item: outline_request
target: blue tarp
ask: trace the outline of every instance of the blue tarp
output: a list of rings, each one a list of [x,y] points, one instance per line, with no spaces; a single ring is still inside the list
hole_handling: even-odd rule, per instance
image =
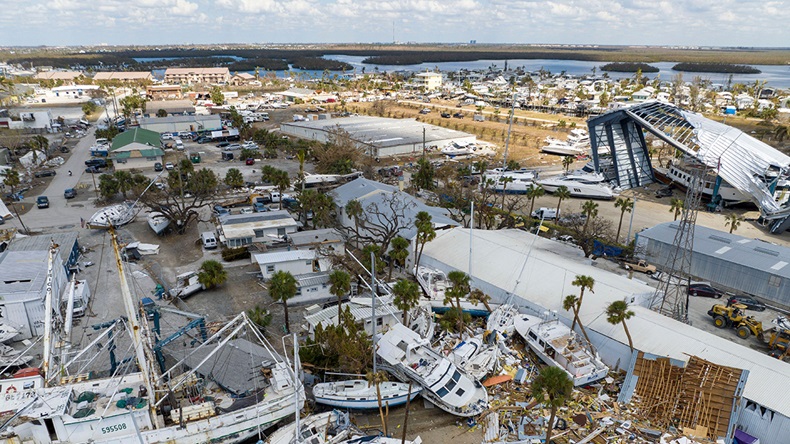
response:
[[[759,444],[759,439],[750,435],[747,433],[740,430],[736,430],[734,436],[734,440],[735,444]]]
[[[599,257],[604,257],[602,256],[611,257],[616,257],[622,255],[624,249],[617,247],[612,246],[604,244],[598,240],[594,240],[594,248],[592,254]]]

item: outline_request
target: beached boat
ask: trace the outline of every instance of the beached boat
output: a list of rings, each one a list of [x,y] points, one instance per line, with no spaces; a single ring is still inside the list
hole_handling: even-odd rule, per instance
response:
[[[474,144],[463,142],[454,141],[449,143],[444,147],[440,150],[442,154],[449,156],[456,156],[469,155],[473,153],[475,148]]]
[[[80,353],[67,359],[52,347],[61,342],[57,331],[48,326],[44,339],[43,368],[0,381],[0,411],[8,413],[2,436],[8,442],[40,444],[55,442],[123,444],[144,443],[195,444],[209,442],[240,443],[298,411],[304,403],[303,387],[296,374],[261,334],[243,312],[194,346],[178,350],[173,358],[181,360],[161,374],[149,358],[158,352],[152,349],[147,313],[139,312],[126,280],[117,240],[112,232],[112,241],[119,273],[121,290],[126,316],[113,321]],[[85,361],[92,362],[95,357],[83,353],[119,353],[115,346],[95,347],[99,342],[105,344],[109,335],[110,344],[123,338],[129,339],[128,357],[120,356],[118,362],[131,363],[114,365],[108,377],[78,373]],[[46,325],[51,326],[53,317],[52,290],[45,298]],[[48,277],[52,274],[55,247],[49,256]]]
[[[607,376],[609,369],[600,359],[597,354],[593,354],[579,337],[555,317],[551,317],[547,314],[542,318],[534,316],[520,315],[515,319],[515,329],[528,345],[538,356],[545,363],[565,370],[573,381],[575,386],[580,386],[594,382]]]
[[[117,227],[125,225],[134,220],[137,211],[133,205],[126,203],[122,203],[105,207],[96,212],[88,221],[88,227],[96,229],[106,229],[111,227]]]
[[[147,217],[147,221],[150,228],[154,231],[156,235],[160,235],[170,224],[170,220],[163,214],[159,212],[150,212]]]
[[[316,384],[313,389],[313,394],[316,402],[334,407],[348,409],[378,409],[378,401],[377,388],[375,384],[370,384],[365,380],[349,380],[345,381],[322,383]],[[414,398],[421,392],[421,388],[414,385],[411,389],[411,396],[409,396],[409,383],[389,382],[380,383],[378,389],[381,395],[382,405],[388,405],[392,407],[401,405]]]
[[[267,439],[266,444],[340,444],[351,438],[354,430],[347,413],[334,410],[333,411],[311,415],[279,428]],[[299,432],[297,437],[297,428]]]
[[[541,147],[541,151],[548,154],[564,156],[577,156],[584,155],[588,152],[588,147],[561,141],[555,139]]]
[[[445,274],[441,271],[429,267],[419,266],[414,274],[423,291],[427,297],[426,305],[430,305],[432,311],[439,313],[446,311],[451,308],[444,304],[446,290],[450,288],[450,284]],[[461,310],[473,316],[487,316],[489,313],[483,304],[477,304],[473,303],[466,298],[461,298]],[[488,304],[493,309],[499,306],[497,304]]]
[[[515,319],[518,314],[518,308],[510,304],[502,304],[489,315],[486,326],[487,330],[493,332],[495,331],[508,336],[513,333]]]
[[[488,408],[488,395],[484,387],[451,361],[432,349],[429,342],[401,324],[397,324],[378,341],[377,355],[383,361],[381,367],[403,382],[412,381],[414,386],[422,388],[422,396],[443,410],[456,416],[469,417],[480,414]]]
[[[19,330],[9,325],[4,323],[0,323],[0,344],[7,342],[15,337],[20,333]]]
[[[735,188],[727,182],[722,180],[717,184],[718,176],[715,170],[708,169],[703,180],[702,189],[702,194],[704,199],[709,200],[713,199],[714,194],[721,196],[721,202],[725,205],[733,205],[748,202],[752,202],[752,197]],[[695,166],[679,159],[674,159],[667,168],[655,167],[654,171],[657,179],[662,182],[668,184],[674,184],[685,191],[690,183],[692,178],[693,169],[701,166]],[[778,203],[782,203],[787,200],[788,190],[788,182],[785,180],[779,180],[776,185],[774,193]]]
[[[608,183],[603,175],[598,173],[589,173],[581,171],[575,171],[560,175],[539,180],[536,182],[549,193],[553,193],[562,186],[567,187],[571,196],[592,199],[599,199],[612,200],[617,194],[617,190]]]
[[[492,372],[497,363],[497,359],[498,351],[497,347],[486,344],[480,337],[474,337],[463,340],[452,348],[447,356],[454,364],[468,373],[473,378],[478,381],[484,380],[487,375]]]

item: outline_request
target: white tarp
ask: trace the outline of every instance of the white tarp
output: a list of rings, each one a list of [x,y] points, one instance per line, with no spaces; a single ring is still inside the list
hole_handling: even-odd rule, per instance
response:
[[[1,199],[0,202],[0,218],[5,219],[12,219],[13,217],[12,213],[10,212],[5,204]]]

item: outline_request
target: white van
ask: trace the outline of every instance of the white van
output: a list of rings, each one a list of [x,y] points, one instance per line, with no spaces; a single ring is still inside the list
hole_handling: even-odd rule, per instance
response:
[[[213,232],[202,232],[201,235],[202,244],[205,249],[213,249],[217,248],[217,241],[215,236]]]
[[[181,139],[175,139],[175,146],[178,151],[183,151],[184,149],[184,145]]]

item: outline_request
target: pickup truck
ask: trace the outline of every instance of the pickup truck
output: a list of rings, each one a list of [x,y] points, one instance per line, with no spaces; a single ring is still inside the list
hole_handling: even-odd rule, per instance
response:
[[[634,263],[630,262],[623,262],[623,265],[626,270],[632,270],[642,272],[648,275],[653,275],[656,271],[656,267],[648,263],[644,260],[640,260]]]

